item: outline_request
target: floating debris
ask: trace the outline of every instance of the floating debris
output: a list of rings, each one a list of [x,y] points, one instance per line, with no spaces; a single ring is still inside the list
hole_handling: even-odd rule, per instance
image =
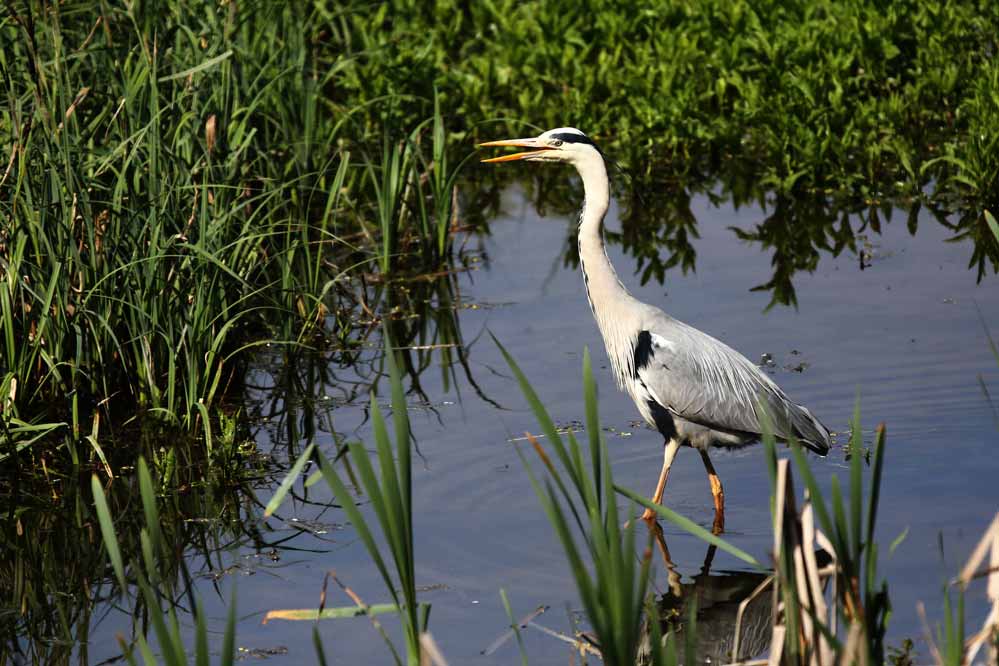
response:
[[[243,660],[250,658],[257,659],[267,659],[274,656],[286,655],[289,651],[287,647],[283,646],[279,646],[272,648],[252,648],[238,647],[239,654],[238,659]]]

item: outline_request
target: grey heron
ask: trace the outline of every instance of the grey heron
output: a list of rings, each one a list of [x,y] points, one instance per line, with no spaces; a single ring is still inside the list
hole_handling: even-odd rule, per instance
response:
[[[715,509],[714,531],[724,530],[724,489],[708,455],[709,447],[739,447],[758,440],[762,429],[756,401],[762,402],[772,421],[777,438],[785,440],[792,436],[817,454],[824,455],[830,447],[830,433],[806,407],[794,403],[767,375],[740,353],[720,341],[633,297],[620,281],[605,249],[602,228],[610,197],[609,182],[603,157],[593,140],[576,128],[564,127],[543,132],[538,137],[484,142],[479,147],[516,147],[528,150],[483,160],[488,163],[515,161],[569,163],[577,169],[584,188],[584,199],[579,218],[578,239],[580,263],[587,297],[602,337],[617,385],[631,397],[645,421],[656,428],[664,438],[664,463],[651,501],[661,503],[670,468],[681,446],[686,445],[698,450],[708,476]],[[641,517],[654,522],[656,513],[647,508]]]

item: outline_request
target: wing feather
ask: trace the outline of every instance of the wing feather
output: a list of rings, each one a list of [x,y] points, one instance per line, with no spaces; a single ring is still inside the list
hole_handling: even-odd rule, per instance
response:
[[[825,454],[830,446],[829,431],[805,408],[795,403],[768,377],[743,355],[714,338],[658,312],[636,337],[634,370],[636,378],[657,403],[680,418],[714,429],[760,434],[762,429],[757,406],[758,399],[764,405],[774,424],[775,433],[781,440],[793,436],[818,453]]]

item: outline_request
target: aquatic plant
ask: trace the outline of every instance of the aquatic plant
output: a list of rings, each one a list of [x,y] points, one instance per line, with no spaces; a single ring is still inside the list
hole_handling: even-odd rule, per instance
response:
[[[391,568],[386,562],[369,520],[361,512],[357,502],[331,461],[311,445],[302,454],[268,504],[266,515],[270,515],[280,504],[308,461],[315,455],[321,469],[308,482],[313,483],[324,480],[345,512],[378,571],[393,602],[379,608],[379,612],[396,612],[400,617],[405,638],[406,662],[412,665],[421,663],[421,635],[426,632],[430,606],[417,601],[413,536],[410,430],[406,402],[397,360],[389,342],[386,352],[390,378],[392,414],[395,434],[395,447],[391,443],[383,414],[373,391],[371,397],[371,419],[377,455],[377,474],[363,442],[351,442],[343,453],[343,459],[350,462],[375,514],[375,521],[391,556]],[[268,616],[289,619],[309,619],[347,617],[362,614],[373,616],[370,606],[348,591],[356,605],[352,608],[309,611],[274,611]],[[403,661],[388,636],[377,622],[373,620],[397,664]]]
[[[528,438],[547,472],[544,482],[540,481],[525,458],[521,456],[538,498],[562,544],[584,608],[604,663],[630,666],[636,663],[647,608],[650,602],[647,595],[651,558],[651,543],[640,554],[635,545],[635,512],[631,511],[624,526],[616,505],[615,486],[597,411],[596,387],[588,349],[583,353],[583,382],[589,455],[585,457],[582,447],[570,431],[563,440],[537,394],[513,357],[496,341],[538,421],[542,433],[560,467],[556,467],[551,456],[534,436]],[[657,636],[658,622],[655,626],[650,659],[653,664],[676,664],[675,646]],[[755,563],[752,557],[726,544],[728,549]],[[582,534],[582,547],[573,534]]]
[[[62,445],[70,460],[107,459],[103,448],[122,424],[199,434],[208,447],[226,392],[240,386],[249,351],[266,340],[291,347],[345,342],[357,328],[358,277],[377,265],[383,273],[438,269],[449,253],[455,198],[447,130],[439,105],[431,118],[359,133],[349,118],[330,112],[322,92],[342,70],[344,43],[318,45],[311,30],[321,10],[259,3],[219,6],[205,13],[201,4],[175,0],[168,7],[11,5],[0,20],[7,103],[0,108],[0,152],[9,157],[0,173],[0,396],[0,457],[54,443]],[[387,147],[382,157],[357,161],[376,142]],[[369,205],[378,202],[380,231],[368,222]],[[378,173],[393,185],[389,189],[364,175]],[[381,251],[366,238],[384,235]]]
[[[139,663],[136,658],[135,646],[145,665],[185,666],[189,663],[179,622],[173,605],[163,611],[161,597],[170,587],[170,582],[162,577],[158,564],[160,559],[169,557],[169,546],[160,529],[160,519],[152,477],[144,460],[140,459],[138,465],[138,478],[142,509],[146,524],[140,531],[141,557],[127,562],[121,548],[115,521],[101,482],[97,475],[93,475],[91,481],[95,515],[120,593],[126,594],[133,580],[141,595],[160,653],[160,659],[156,658],[145,635],[139,633],[134,647],[120,637],[120,642],[126,661],[133,666]],[[195,623],[193,659],[200,666],[208,666],[211,653],[209,647],[205,612],[199,599],[194,599],[193,612]],[[223,636],[219,663],[228,666],[235,663],[235,641],[236,597],[234,589],[228,605],[228,614]],[[140,605],[137,599],[132,606],[136,611]]]

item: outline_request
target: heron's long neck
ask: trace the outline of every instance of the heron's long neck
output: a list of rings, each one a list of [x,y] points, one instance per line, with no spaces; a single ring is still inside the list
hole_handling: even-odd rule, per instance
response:
[[[609,182],[603,160],[595,156],[590,160],[576,165],[584,185],[585,197],[579,225],[578,236],[580,262],[589,303],[600,330],[619,385],[623,385],[632,350],[627,342],[638,331],[625,330],[624,325],[628,318],[623,316],[625,309],[634,304],[634,300],[620,281],[607,254],[603,238],[603,221],[609,205]]]

